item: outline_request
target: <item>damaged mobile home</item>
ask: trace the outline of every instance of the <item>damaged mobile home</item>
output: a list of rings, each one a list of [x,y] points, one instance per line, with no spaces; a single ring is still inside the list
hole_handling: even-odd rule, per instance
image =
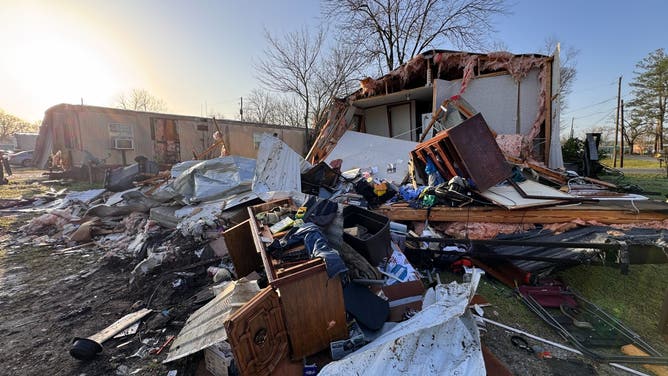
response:
[[[274,134],[296,150],[301,151],[304,147],[304,132],[298,128],[292,127],[207,118],[138,111],[82,105],[59,104],[50,108],[46,112],[40,129],[34,158],[36,166],[46,169],[50,155],[60,151],[63,165],[67,168],[94,163],[109,166],[125,166],[132,163],[136,157],[142,156],[163,165],[170,165],[183,161],[189,160],[205,151],[212,143],[214,132],[219,131],[229,154],[251,158],[255,158],[260,139],[264,133]],[[217,153],[207,153],[208,158]]]
[[[67,253],[80,247],[104,250],[102,261],[113,267],[129,266],[132,289],[142,289],[147,299],[134,306],[145,319],[120,319],[139,328],[136,342],[109,338],[107,329],[72,343],[71,356],[91,362],[100,351],[113,352],[123,364],[136,369],[149,359],[183,371],[192,359],[202,361],[213,376],[240,375],[365,374],[511,374],[486,345],[482,323],[497,325],[482,314],[489,303],[475,292],[483,274],[502,282],[525,305],[570,343],[567,347],[507,326],[503,328],[586,357],[590,361],[625,370],[624,364],[668,365],[668,358],[619,321],[553,277],[553,271],[575,265],[617,268],[629,274],[629,264],[668,264],[668,204],[619,189],[616,185],[563,170],[558,139],[557,84],[558,58],[537,55],[486,54],[434,51],[422,54],[380,79],[364,79],[360,91],[336,102],[307,159],[281,139],[266,132],[258,141],[256,159],[236,155],[181,162],[123,192],[92,191],[55,194],[49,199],[9,203],[7,209],[41,213],[19,230],[25,244],[61,244]],[[620,354],[619,344],[630,344],[648,356]],[[458,280],[443,284],[441,270],[458,274]]]
[[[337,102],[330,112],[328,121],[308,154],[310,162],[323,161],[347,130],[416,142],[429,139],[437,132],[455,125],[464,116],[470,116],[471,107],[483,114],[503,149],[515,157],[525,157],[542,162],[550,168],[563,167],[560,144],[558,103],[559,83],[559,56],[527,55],[516,55],[506,52],[483,54],[437,50],[418,55],[405,64],[378,79],[367,78],[362,80],[360,90]]]

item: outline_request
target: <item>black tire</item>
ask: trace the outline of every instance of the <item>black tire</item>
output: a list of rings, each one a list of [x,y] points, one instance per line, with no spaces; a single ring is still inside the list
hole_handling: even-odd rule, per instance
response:
[[[22,161],[21,165],[23,166],[21,167],[30,167],[32,164],[32,159],[27,159],[23,161]]]

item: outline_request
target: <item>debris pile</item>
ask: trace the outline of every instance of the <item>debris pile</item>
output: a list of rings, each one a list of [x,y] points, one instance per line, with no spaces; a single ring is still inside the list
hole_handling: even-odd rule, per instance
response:
[[[483,273],[515,289],[524,303],[586,357],[606,363],[668,364],[668,360],[624,325],[551,276],[556,269],[581,264],[613,266],[627,274],[629,264],[667,263],[668,206],[634,193],[620,192],[613,185],[563,169],[553,169],[529,157],[545,114],[532,118],[529,138],[495,134],[481,113],[462,97],[475,70],[506,69],[518,81],[535,69],[542,70],[535,80],[545,87],[544,60],[531,56],[516,58],[508,54],[454,56],[440,53],[427,58],[438,67],[437,77],[456,68],[465,70],[457,96],[448,96],[427,129],[439,121],[439,126],[416,142],[346,129],[343,104],[338,102],[317,142],[317,163],[309,163],[277,137],[266,134],[260,140],[257,159],[228,155],[208,160],[183,161],[160,173],[146,160],[109,174],[106,188],[81,192],[58,192],[33,201],[18,201],[0,211],[41,213],[21,228],[14,242],[63,248],[90,246],[105,250],[102,265],[131,271],[130,288],[150,292],[132,313],[91,337],[75,339],[70,353],[84,361],[103,351],[102,344],[117,335],[158,334],[116,346],[132,348],[132,358],[163,354],[162,362],[169,365],[203,354],[207,370],[214,375],[321,374],[485,374],[490,364],[503,367],[480,341],[479,325],[494,322],[486,318],[476,290]],[[371,99],[383,89],[405,86],[411,74],[422,73],[424,55],[378,81],[367,80],[361,91],[347,99],[358,101]],[[617,347],[631,343],[649,356],[605,354],[589,349],[593,346]],[[441,283],[441,270],[456,273],[461,282]],[[548,357],[549,351],[532,349],[522,336],[516,346]],[[338,132],[338,141],[324,145],[323,137]],[[545,90],[541,89],[540,112],[547,108]],[[174,334],[162,330],[169,324]],[[137,177],[150,170],[152,176]]]

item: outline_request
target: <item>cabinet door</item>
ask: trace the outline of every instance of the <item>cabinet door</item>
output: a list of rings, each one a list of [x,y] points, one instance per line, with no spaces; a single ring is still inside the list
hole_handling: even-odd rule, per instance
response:
[[[328,348],[332,341],[348,338],[345,310],[341,281],[338,276],[330,279],[327,275],[324,263],[320,259],[310,261],[301,266],[296,267],[279,274],[279,278],[271,283],[273,287],[278,289],[291,347],[291,357],[294,361]]]
[[[239,278],[247,275],[254,271],[262,268],[262,261],[260,255],[256,249],[251,230],[251,218],[225,231],[223,235],[228,251],[234,265],[236,273]]]
[[[263,290],[236,312],[225,324],[225,328],[240,374],[245,375],[269,375],[283,359],[287,358],[288,350],[288,342],[286,330],[277,293],[269,286]]]

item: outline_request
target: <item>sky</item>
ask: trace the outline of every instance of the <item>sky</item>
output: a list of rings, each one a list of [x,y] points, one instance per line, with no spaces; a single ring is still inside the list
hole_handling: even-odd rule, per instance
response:
[[[291,1],[253,0],[243,1],[115,0],[0,0],[0,45],[3,52],[0,58],[0,109],[30,121],[40,120],[49,107],[61,103],[115,106],[119,95],[134,88],[143,89],[164,100],[170,113],[197,115],[215,114],[228,118],[237,117],[241,98],[260,86],[253,72],[253,63],[263,56],[265,29],[276,35],[321,23],[319,2],[315,0]],[[668,47],[665,18],[668,13],[668,2],[661,0],[643,0],[633,4],[616,0],[578,1],[517,0],[509,3],[510,14],[495,17],[490,41],[514,53],[541,52],[548,37],[561,41],[562,48],[579,50],[575,62],[577,77],[566,109],[562,115],[562,123],[573,123],[578,134],[595,127],[610,125],[615,111],[618,79],[622,75],[622,97],[628,100],[631,96],[628,84],[634,77],[635,64],[652,51]]]

